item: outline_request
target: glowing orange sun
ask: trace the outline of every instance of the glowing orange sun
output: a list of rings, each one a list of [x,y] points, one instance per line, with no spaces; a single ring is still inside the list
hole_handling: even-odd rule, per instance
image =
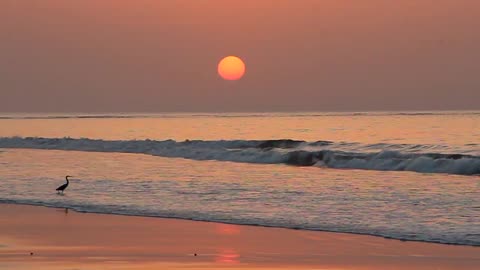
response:
[[[245,65],[243,61],[238,57],[234,56],[227,56],[220,61],[218,65],[218,73],[223,79],[228,80],[237,80],[243,77],[243,76],[245,72]]]

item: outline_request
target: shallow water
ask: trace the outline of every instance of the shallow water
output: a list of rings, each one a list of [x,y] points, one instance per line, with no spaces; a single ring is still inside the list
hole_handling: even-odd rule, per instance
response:
[[[75,208],[82,211],[169,217],[295,228],[363,233],[403,239],[474,245],[480,245],[480,177],[473,175],[422,173],[399,170],[384,171],[385,167],[371,166],[364,170],[332,168],[316,160],[314,166],[289,166],[281,162],[259,162],[258,155],[282,154],[292,151],[292,147],[275,146],[259,149],[257,140],[282,139],[304,140],[301,144],[293,146],[294,150],[326,147],[337,152],[360,153],[399,153],[403,155],[421,154],[420,163],[415,157],[416,166],[443,166],[447,163],[462,161],[461,168],[478,168],[475,161],[480,152],[480,114],[475,112],[462,113],[404,114],[379,113],[373,114],[335,114],[177,115],[155,115],[126,117],[78,118],[41,117],[37,119],[16,115],[0,119],[0,169],[0,201]],[[200,140],[201,147],[194,147],[172,142],[167,151],[165,145],[150,145],[150,151],[137,151],[138,145],[132,143],[132,139],[168,140]],[[54,191],[67,173],[76,176],[64,196],[57,195]],[[17,145],[11,144],[10,136],[36,136],[60,139],[34,144],[25,139],[15,138]],[[127,141],[127,146],[111,152],[109,139]],[[442,155],[426,163],[424,154],[459,154],[450,160]],[[244,149],[224,147],[233,140],[242,140],[241,144],[252,143]],[[101,139],[96,149],[80,138]],[[77,138],[67,148],[61,139],[66,136]],[[329,141],[330,145],[312,146],[308,142]],[[250,154],[247,161],[237,159],[253,152],[255,161]],[[47,149],[63,149],[83,151],[64,151]],[[212,150],[223,155],[212,156]],[[394,155],[389,164],[399,157]],[[225,150],[231,159],[225,159]]]

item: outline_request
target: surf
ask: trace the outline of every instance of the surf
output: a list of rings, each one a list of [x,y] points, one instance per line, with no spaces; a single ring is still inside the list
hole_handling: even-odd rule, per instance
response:
[[[419,145],[413,145],[375,144],[365,145],[354,143],[323,141],[310,142],[289,139],[281,140],[218,140],[214,141],[194,140],[179,141],[171,140],[158,141],[154,140],[106,140],[83,138],[67,138],[15,137],[1,137],[0,142],[0,148],[17,148],[101,152],[128,153],[146,154],[156,156],[172,158],[182,158],[196,160],[208,160],[268,164],[284,164],[298,166],[312,166],[339,169],[354,169],[392,171],[410,171],[422,173],[443,173],[465,175],[480,175],[480,156],[460,153],[428,152],[429,150],[442,148],[437,146]]]

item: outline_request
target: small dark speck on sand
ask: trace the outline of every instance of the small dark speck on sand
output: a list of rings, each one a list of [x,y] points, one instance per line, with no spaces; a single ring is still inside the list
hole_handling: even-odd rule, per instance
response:
[[[35,254],[32,252],[30,252],[30,256],[33,256]]]
[[[194,256],[197,256],[197,253],[194,253]]]

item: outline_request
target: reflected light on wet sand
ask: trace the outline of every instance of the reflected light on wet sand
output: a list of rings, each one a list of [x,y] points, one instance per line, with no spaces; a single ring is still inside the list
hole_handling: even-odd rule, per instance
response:
[[[240,226],[228,224],[216,224],[216,232],[221,235],[235,235],[240,234]]]
[[[231,249],[221,249],[216,256],[215,261],[217,263],[235,264],[239,264],[240,262],[240,254],[238,254],[235,250]]]
[[[230,248],[222,248],[218,250],[215,256],[215,262],[223,264],[240,264],[240,255],[236,249]],[[222,237],[230,238],[238,235],[242,232],[240,226],[227,224],[218,223],[220,224],[215,224],[215,233]]]

